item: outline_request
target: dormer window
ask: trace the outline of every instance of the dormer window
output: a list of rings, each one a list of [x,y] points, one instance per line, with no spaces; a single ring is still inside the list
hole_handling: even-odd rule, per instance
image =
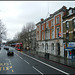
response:
[[[69,15],[73,14],[72,13],[72,9],[69,10]]]

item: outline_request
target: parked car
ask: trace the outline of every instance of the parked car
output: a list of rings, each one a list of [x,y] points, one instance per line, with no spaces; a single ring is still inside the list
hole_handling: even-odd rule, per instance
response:
[[[1,47],[0,45],[0,49],[1,51]]]
[[[14,55],[14,51],[12,50],[8,50],[7,54],[8,56],[12,55],[13,56]]]
[[[9,47],[8,46],[4,46],[4,49],[9,50]]]

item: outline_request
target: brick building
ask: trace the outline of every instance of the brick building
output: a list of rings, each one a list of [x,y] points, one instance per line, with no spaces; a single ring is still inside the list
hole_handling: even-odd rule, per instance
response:
[[[42,56],[45,56],[51,54],[56,56],[60,56],[64,57],[64,52],[63,37],[63,19],[62,18],[65,14],[66,16],[66,8],[64,5],[63,7],[52,14],[51,13],[49,18],[48,16],[48,18],[44,20],[45,19],[40,19],[42,20],[35,25],[37,26],[36,33],[37,46],[36,50],[38,53],[39,54]],[[61,37],[59,37],[59,31],[61,33]]]
[[[64,43],[66,46],[67,48],[69,43],[74,43],[75,41],[75,7],[73,8],[70,7],[70,8],[66,10],[66,14],[67,15],[63,16],[63,37]],[[65,50],[65,57],[67,57],[67,53],[68,54]]]

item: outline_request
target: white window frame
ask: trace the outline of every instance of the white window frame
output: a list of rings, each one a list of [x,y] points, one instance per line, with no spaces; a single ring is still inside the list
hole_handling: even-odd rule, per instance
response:
[[[59,16],[57,16],[56,19],[56,24],[59,24]]]
[[[72,13],[72,9],[69,10],[69,15],[73,14]]]
[[[54,39],[54,29],[52,29],[52,39]]]
[[[42,30],[44,30],[44,25],[42,25]]]
[[[46,24],[46,28],[49,28],[49,25],[47,21]]]
[[[44,32],[42,32],[42,40],[44,40]]]
[[[54,26],[54,20],[51,21],[51,26]]]
[[[66,28],[69,28],[69,21],[67,21],[66,24]]]
[[[58,26],[56,29],[56,38],[60,37],[59,36],[60,28]],[[59,29],[58,35],[57,33],[57,29]]]

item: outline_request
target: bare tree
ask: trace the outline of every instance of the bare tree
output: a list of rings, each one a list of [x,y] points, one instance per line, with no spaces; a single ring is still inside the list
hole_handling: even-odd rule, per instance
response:
[[[3,38],[5,41],[6,37],[6,30],[5,26],[2,22],[0,19],[0,40],[1,42]]]
[[[35,29],[35,24],[33,22],[29,22],[26,24],[26,28],[28,32],[29,32]]]

